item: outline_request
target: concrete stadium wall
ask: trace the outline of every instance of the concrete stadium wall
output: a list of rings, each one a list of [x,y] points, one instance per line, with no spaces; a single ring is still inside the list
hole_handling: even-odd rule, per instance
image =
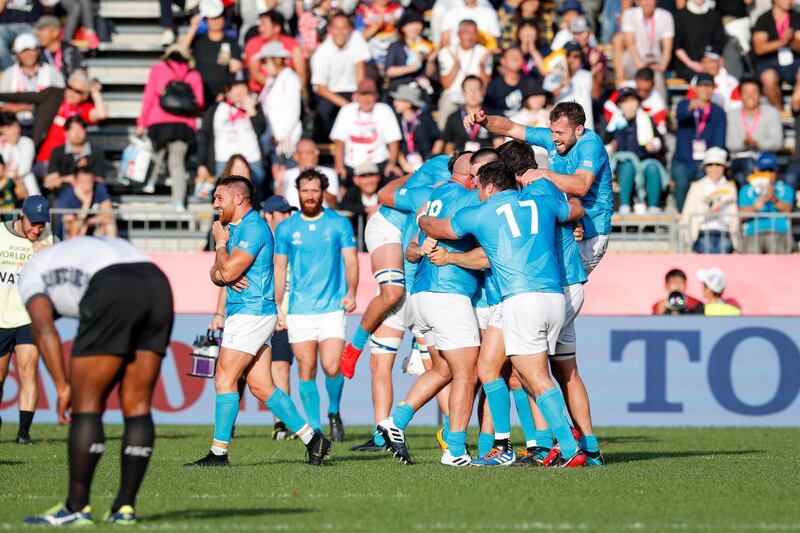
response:
[[[577,324],[580,367],[592,399],[592,411],[597,425],[694,426],[730,425],[743,426],[800,426],[800,319],[795,317],[723,318],[679,317],[580,317]],[[192,364],[191,345],[195,336],[204,331],[211,317],[206,314],[180,314],[177,318],[170,348],[154,398],[155,418],[158,423],[213,424],[214,388],[211,380],[187,376]],[[360,362],[355,379],[346,383],[342,405],[342,416],[347,424],[372,424],[368,357],[366,353]],[[42,366],[42,396],[36,418],[37,422],[55,422],[55,392],[48,375]],[[254,398],[247,393],[237,423],[271,425],[273,419]],[[13,361],[0,412],[6,422],[16,421],[17,376]],[[400,372],[400,361],[408,352],[410,343],[406,338],[395,368],[395,402],[399,401],[414,381]],[[67,355],[77,327],[77,321],[62,318],[58,324]],[[437,423],[434,405],[427,405],[415,418],[415,424],[430,425]],[[110,398],[106,422],[121,422],[115,391]],[[323,420],[326,406],[324,383],[319,377]],[[358,316],[350,316],[347,327],[351,335],[357,324]],[[296,375],[293,371],[293,387],[296,392]]]
[[[732,255],[723,256],[695,255],[607,255],[591,276],[586,288],[586,302],[582,311],[582,315],[650,315],[652,303],[664,297],[664,275],[672,268],[681,268],[687,273],[689,280],[688,293],[702,299],[702,285],[695,277],[699,268],[720,267],[728,276],[728,287],[724,296],[735,299],[748,316],[800,316],[800,255],[768,256]],[[176,313],[213,313],[218,289],[209,282],[208,274],[213,258],[212,253],[151,253],[153,258],[169,276],[175,295]],[[371,274],[369,259],[366,254],[360,254],[360,276],[357,313],[362,313],[378,288]]]

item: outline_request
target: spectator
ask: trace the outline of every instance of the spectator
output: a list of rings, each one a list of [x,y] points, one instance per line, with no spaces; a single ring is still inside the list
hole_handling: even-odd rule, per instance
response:
[[[359,83],[364,77],[364,65],[371,58],[367,44],[360,32],[353,31],[349,17],[342,12],[332,14],[328,27],[328,36],[314,53],[311,59],[311,83],[317,95],[315,129],[316,140],[326,143],[337,114],[341,108],[349,103]]]
[[[5,209],[13,209],[27,197],[28,193],[20,176],[15,172],[10,170],[6,164],[4,158],[0,155],[0,210]],[[3,215],[0,219],[0,221],[6,221],[11,219],[9,215]]]
[[[353,181],[355,186],[348,189],[343,198],[340,207],[344,210],[354,214],[350,219],[357,234],[359,218],[364,217],[361,223],[366,225],[366,220],[370,218],[379,208],[378,197],[377,193],[381,180],[380,175],[380,171],[377,166],[371,163],[363,163],[354,169],[354,176]]]
[[[386,0],[373,0],[369,2],[361,3],[356,11],[356,30],[361,32],[368,43],[372,62],[380,68],[384,67],[389,46],[396,40],[397,34],[396,25],[403,13],[402,5]]]
[[[77,213],[64,214],[61,222],[62,226],[56,231],[65,239],[86,235],[103,236],[116,236],[117,230],[112,209],[112,204],[110,196],[104,184],[96,181],[94,175],[89,167],[81,166],[76,169],[74,183],[66,185],[61,191],[55,205],[59,209],[81,210]],[[90,211],[101,211],[91,215]]]
[[[304,86],[307,79],[307,68],[303,53],[296,39],[284,33],[285,18],[277,10],[270,10],[260,15],[258,33],[247,41],[244,52],[244,59],[247,66],[250,79],[250,89],[255,92],[261,92],[268,75],[264,70],[261,61],[255,57],[265,44],[272,42],[278,42],[290,55],[288,65],[296,72]]]
[[[591,72],[593,81],[592,90],[593,98],[598,99],[600,98],[607,73],[607,59],[605,53],[601,49],[597,47],[597,41],[587,21],[584,17],[578,17],[571,22],[570,27],[572,34],[572,40],[580,45],[584,60],[583,68]]]
[[[0,69],[5,69],[11,66],[14,62],[12,54],[12,44],[19,35],[32,32],[34,23],[42,16],[42,5],[39,0],[14,0],[3,2],[4,6],[0,14]]]
[[[14,41],[13,50],[17,58],[17,62],[3,71],[0,81],[0,92],[29,93],[37,93],[49,87],[64,87],[64,79],[60,72],[53,66],[49,64],[40,64],[38,60],[38,43],[36,37],[31,33],[22,33]],[[34,120],[31,103],[5,103],[2,107],[2,112],[16,112],[23,128],[30,128]]]
[[[619,91],[618,104],[621,112],[605,127],[608,133],[607,137],[611,145],[611,150],[614,154],[612,161],[620,188],[619,199],[619,215],[629,215],[632,210],[634,191],[638,199],[645,200],[648,214],[657,214],[661,212],[659,205],[661,194],[668,181],[666,171],[658,158],[663,148],[663,142],[652,118],[641,108],[638,94],[634,88],[624,88]]]
[[[329,137],[335,142],[334,167],[341,181],[348,185],[354,168],[363,163],[373,163],[377,165],[382,176],[398,175],[403,173],[398,166],[399,144],[402,137],[396,117],[391,107],[386,104],[377,102],[378,97],[376,84],[374,80],[367,78],[359,83],[353,102],[346,105],[340,110]]]
[[[304,57],[308,58],[313,54],[326,34],[329,21],[328,18],[333,10],[332,6],[333,0],[317,0],[314,2],[297,2],[297,32],[300,45],[303,51]]]
[[[800,190],[800,96],[800,69],[798,69],[797,81],[795,83],[791,98],[791,110],[794,116],[795,148],[792,155],[791,163],[785,174],[784,180],[796,190]],[[797,203],[800,205],[800,198]]]
[[[790,83],[795,81],[800,63],[800,30],[800,14],[792,9],[792,0],[773,0],[772,9],[768,11],[759,17],[753,29],[753,50],[756,56],[756,70],[762,82],[765,95],[772,105],[777,108],[781,108],[781,80]]]
[[[707,269],[702,269],[697,272],[697,278],[704,284],[703,295],[707,302],[704,305],[704,314],[707,316],[740,316],[742,313],[740,308],[729,301],[722,298],[722,295],[725,290],[727,284],[724,272],[718,268],[714,267]]]
[[[176,38],[175,33],[176,27],[172,10],[172,5],[174,4],[186,13],[190,12],[197,8],[201,0],[159,0],[160,8],[159,26],[163,29],[161,43],[164,47],[168,47],[174,43]]]
[[[713,3],[708,0],[687,0],[685,8],[678,11],[675,17],[675,40],[674,44],[675,70],[678,77],[688,80],[699,73],[707,72],[702,63],[703,55],[706,47],[721,51],[726,44],[727,39],[720,14],[711,7]]]
[[[209,106],[222,92],[230,74],[243,69],[242,56],[243,52],[236,39],[226,35],[224,28],[225,22],[223,3],[219,0],[201,3],[201,12],[191,18],[188,31],[180,40],[180,45],[187,50],[191,50],[196,62],[196,69],[203,82],[205,107]],[[198,35],[198,29],[204,19],[207,25],[207,31],[202,35]]]
[[[502,114],[509,117],[521,109],[522,105],[522,97],[527,85],[533,83],[532,79],[522,74],[522,68],[524,59],[521,50],[516,47],[509,47],[501,54],[499,76],[492,78],[487,87],[484,103],[486,111],[495,114]]]
[[[295,0],[279,0],[267,2],[263,0],[236,0],[236,4],[237,12],[241,18],[241,24],[239,30],[242,42],[246,41],[246,38],[251,35],[251,31],[259,25],[259,17],[271,6],[281,14],[285,20],[291,20],[295,15],[297,7]],[[324,3],[330,4],[330,0],[324,0]]]
[[[667,112],[664,100],[660,93],[654,90],[655,86],[654,78],[654,71],[648,67],[644,67],[637,72],[633,82],[623,82],[609,97],[604,104],[604,115],[607,122],[611,121],[614,117],[614,115],[620,113],[617,103],[619,91],[625,87],[630,87],[635,88],[641,103],[641,108],[647,112],[654,121],[659,132],[663,136],[667,134]]]
[[[60,0],[60,4],[66,13],[66,20],[64,26],[63,39],[70,42],[74,37],[79,26],[82,26],[84,30],[84,39],[89,50],[96,50],[99,46],[99,39],[95,29],[94,18],[94,14],[91,0]]]
[[[35,152],[35,146],[31,138],[21,135],[21,126],[13,113],[0,115],[0,129],[2,136],[0,143],[0,154],[5,162],[7,172],[14,176],[18,176],[24,186],[28,196],[41,195],[37,181],[32,171]]]
[[[481,4],[476,0],[462,0],[447,15],[442,24],[441,41],[441,46],[445,47],[458,44],[455,39],[461,40],[460,23],[465,20],[471,20],[475,22],[478,33],[478,41],[486,48],[490,50],[497,48],[497,40],[500,36],[500,26],[497,12],[491,5]]]
[[[700,177],[698,164],[705,158],[707,149],[711,147],[725,148],[726,118],[723,109],[710,101],[713,91],[713,78],[708,73],[698,74],[695,96],[692,100],[686,99],[679,101],[676,112],[676,120],[678,128],[676,134],[676,147],[672,162],[672,178],[675,184],[674,193],[678,210],[682,211],[690,183]]]
[[[687,278],[684,271],[676,268],[669,271],[665,277],[665,287],[667,295],[664,299],[653,304],[652,311],[652,315],[687,314],[703,314],[704,307],[702,302],[686,293],[686,284]],[[678,309],[670,309],[670,298],[675,292],[682,296],[683,305]]]
[[[408,85],[402,85],[394,92],[390,94],[394,109],[397,114],[402,133],[401,150],[399,156],[399,164],[404,173],[409,174],[415,171],[432,156],[442,152],[443,144],[441,134],[430,113],[425,107],[420,88],[413,83]]]
[[[454,112],[448,117],[443,134],[443,140],[445,144],[444,153],[450,153],[454,151],[476,151],[481,148],[492,147],[495,139],[486,129],[476,124],[468,129],[464,127],[463,121],[467,114],[475,113],[481,110],[484,96],[484,88],[482,80],[476,76],[467,76],[461,84],[465,102],[462,108]]]
[[[749,176],[748,181],[739,191],[739,213],[754,213],[757,217],[745,221],[743,225],[743,252],[748,253],[788,254],[795,250],[790,221],[787,217],[775,216],[757,216],[764,213],[788,213],[792,211],[795,195],[794,189],[781,180],[776,179],[777,159],[772,153],[763,153],[756,162],[757,172]]]
[[[328,178],[328,188],[323,193],[323,206],[329,208],[335,208],[342,195],[339,184],[339,179],[335,171],[331,168],[319,165],[319,151],[315,143],[310,139],[303,139],[298,143],[294,156],[296,166],[285,171],[282,182],[276,182],[275,187],[276,193],[282,193],[293,207],[300,209],[299,195],[296,186],[296,180],[301,172],[305,170],[314,169]]]
[[[263,62],[263,69],[268,75],[265,85],[259,96],[259,101],[267,119],[267,132],[261,137],[267,141],[261,143],[265,153],[273,157],[272,163],[283,168],[287,160],[291,158],[296,146],[302,135],[301,112],[301,101],[302,85],[299,76],[285,64],[290,55],[279,43],[269,42],[253,57]]]
[[[549,109],[552,104],[552,95],[543,89],[540,82],[536,81],[527,86],[523,95],[523,108],[519,111],[510,117],[510,121],[530,127],[542,127],[549,128],[550,123],[549,118]],[[549,163],[547,151],[543,148],[535,145],[530,145],[534,152],[538,167],[545,169],[549,168]]]
[[[576,19],[583,18],[584,12],[581,0],[566,0],[563,4],[559,11],[561,18],[559,25],[559,30],[553,38],[551,44],[551,49],[555,51],[564,48],[568,42],[574,41],[571,25]]]
[[[719,52],[709,45],[703,53],[703,58],[701,64],[703,71],[711,75],[714,79],[714,92],[712,96],[712,102],[715,103],[727,112],[733,109],[741,106],[739,86],[739,82],[734,76],[730,75],[724,66],[724,60]],[[693,74],[687,93],[687,98],[693,98],[697,78]]]
[[[735,39],[742,54],[745,55],[749,53],[751,48],[751,27],[748,10],[754,5],[754,0],[727,0],[716,3],[716,10],[721,14],[726,33],[731,37]]]
[[[448,117],[464,103],[462,88],[462,83],[467,76],[476,76],[480,78],[484,86],[488,83],[491,73],[491,64],[492,52],[478,43],[478,28],[474,20],[461,20],[458,26],[458,42],[444,47],[438,52],[439,72],[439,81],[443,88],[438,105],[437,126],[443,131]]]
[[[584,60],[583,53],[578,43],[572,41],[565,45],[567,68],[565,72],[558,72],[548,75],[545,79],[543,85],[545,89],[550,91],[554,96],[556,104],[561,102],[574,101],[581,105],[586,115],[585,128],[594,129],[593,106],[593,81],[591,73],[583,68]]]
[[[90,82],[83,70],[76,70],[70,77],[61,103],[44,140],[38,151],[36,159],[37,165],[37,174],[41,175],[49,160],[53,149],[65,143],[65,132],[66,122],[70,117],[79,116],[84,123],[93,125],[107,118],[107,108],[101,93],[102,87],[96,80]],[[102,172],[98,171],[97,176],[104,176]]]
[[[389,46],[386,59],[385,74],[389,81],[388,90],[395,91],[398,87],[414,82],[423,76],[429,87],[428,79],[434,77],[436,70],[436,55],[432,44],[421,37],[424,26],[424,18],[414,10],[406,9],[398,24],[400,37]]]
[[[61,190],[64,185],[74,183],[76,170],[77,167],[85,167],[89,169],[94,177],[99,177],[101,182],[105,175],[105,154],[100,147],[91,145],[87,139],[86,124],[80,116],[76,115],[66,120],[64,127],[64,144],[56,147],[52,151],[43,184],[47,188],[55,193]]]
[[[172,207],[177,211],[183,211],[188,177],[185,162],[188,151],[196,142],[197,121],[195,116],[183,116],[170,113],[161,107],[160,96],[171,82],[178,82],[186,84],[190,87],[195,100],[196,114],[204,105],[203,85],[199,73],[195,70],[191,53],[178,44],[168,46],[159,63],[152,65],[144,90],[141,113],[137,120],[136,134],[142,136],[146,130],[155,150],[152,172],[143,190],[147,192],[154,191],[161,163],[167,157],[167,166],[172,183]]]
[[[78,48],[62,39],[61,30],[61,24],[58,18],[48,15],[40,18],[37,22],[35,28],[40,48],[39,61],[53,66],[60,71],[64,79],[68,79],[78,69],[86,70],[87,66],[84,57]]]
[[[516,43],[519,47],[523,55],[522,73],[533,78],[542,78],[545,72],[544,59],[550,52],[549,47],[541,43],[540,33],[540,29],[535,20],[525,19],[520,22],[516,36]]]
[[[664,98],[666,94],[664,75],[671,61],[675,34],[674,20],[672,15],[664,9],[656,7],[656,0],[638,0],[638,7],[630,7],[622,13],[623,46],[614,48],[614,67],[617,80],[630,79],[640,68],[649,67],[654,71],[656,89]]]
[[[720,148],[713,147],[708,149],[703,164],[705,176],[690,186],[681,216],[683,225],[688,228],[688,242],[693,243],[692,250],[697,253],[728,254],[739,248],[738,238],[739,230],[737,211],[737,194],[735,184],[725,178],[725,171],[728,165],[726,151]]]
[[[767,103],[761,103],[761,82],[755,78],[745,78],[741,83],[739,89],[742,105],[741,109],[731,109],[727,115],[727,121],[731,126],[727,128],[726,139],[726,144],[731,154],[732,175],[739,187],[753,171],[754,163],[757,153],[762,151],[775,152],[783,148],[784,138],[782,123],[778,110]]]
[[[579,4],[581,9],[581,15],[585,17],[587,21],[589,21],[591,27],[596,30],[596,24],[603,0],[580,0],[574,3]],[[571,0],[555,0],[554,4],[560,14],[566,11],[567,5],[571,3]]]
[[[234,154],[241,154],[246,159],[251,171],[251,179],[254,183],[256,196],[254,206],[258,204],[264,196],[265,169],[259,137],[267,130],[266,117],[249,91],[246,71],[242,70],[230,75],[222,101],[213,103],[205,112],[201,128],[197,135],[198,149],[198,178],[205,179],[212,175],[220,176],[228,161]]]

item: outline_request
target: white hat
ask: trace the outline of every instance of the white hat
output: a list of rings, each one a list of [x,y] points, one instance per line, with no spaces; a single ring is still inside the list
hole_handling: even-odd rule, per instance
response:
[[[722,293],[726,287],[726,275],[722,270],[716,267],[714,267],[707,269],[700,269],[697,273],[697,278],[716,294]]]
[[[728,168],[728,154],[726,150],[718,147],[710,147],[706,152],[705,158],[703,159],[702,166],[704,167],[710,164],[718,164]]]
[[[254,55],[254,59],[275,58],[289,58],[290,56],[289,52],[277,41],[272,41],[263,45],[259,52]]]
[[[201,0],[199,6],[199,11],[202,16],[206,18],[216,18],[222,15],[224,8],[223,4],[221,0]]]
[[[25,50],[31,49],[35,50],[38,49],[38,42],[36,37],[31,33],[23,33],[18,35],[15,39],[13,43],[13,49],[12,47],[14,53],[19,53]]]

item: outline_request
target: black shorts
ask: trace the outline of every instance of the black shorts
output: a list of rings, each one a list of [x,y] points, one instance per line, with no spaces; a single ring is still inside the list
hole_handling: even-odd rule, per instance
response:
[[[288,339],[288,333],[286,329],[278,331],[274,331],[270,342],[272,347],[272,362],[286,362],[292,364],[294,357]]]
[[[80,321],[72,352],[72,356],[81,356],[107,354],[129,357],[139,350],[148,350],[164,355],[168,346],[174,320],[172,292],[168,280],[162,271],[152,263],[131,263],[114,265],[101,270],[94,275],[79,305]]]
[[[0,358],[11,353],[17,345],[35,345],[33,338],[30,323],[16,328],[0,328]]]

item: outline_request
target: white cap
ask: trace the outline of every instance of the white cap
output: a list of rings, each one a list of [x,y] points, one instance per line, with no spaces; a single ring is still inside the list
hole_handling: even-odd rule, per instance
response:
[[[289,58],[290,56],[289,52],[277,41],[272,41],[263,45],[259,52],[254,55],[254,59],[275,58]]]
[[[199,11],[202,16],[206,18],[216,18],[222,15],[224,8],[223,4],[221,0],[201,0],[199,6]]]
[[[38,41],[36,37],[31,33],[23,33],[18,35],[15,39],[13,43],[13,49],[12,47],[14,53],[19,53],[25,50],[31,49],[35,50],[38,49]]]
[[[702,163],[703,167],[710,164],[718,164],[728,168],[728,154],[726,150],[718,147],[711,147],[706,151],[706,155]]]
[[[722,293],[726,287],[726,275],[722,270],[716,267],[714,267],[707,269],[700,269],[697,273],[697,278],[706,285],[709,289],[718,294]]]

